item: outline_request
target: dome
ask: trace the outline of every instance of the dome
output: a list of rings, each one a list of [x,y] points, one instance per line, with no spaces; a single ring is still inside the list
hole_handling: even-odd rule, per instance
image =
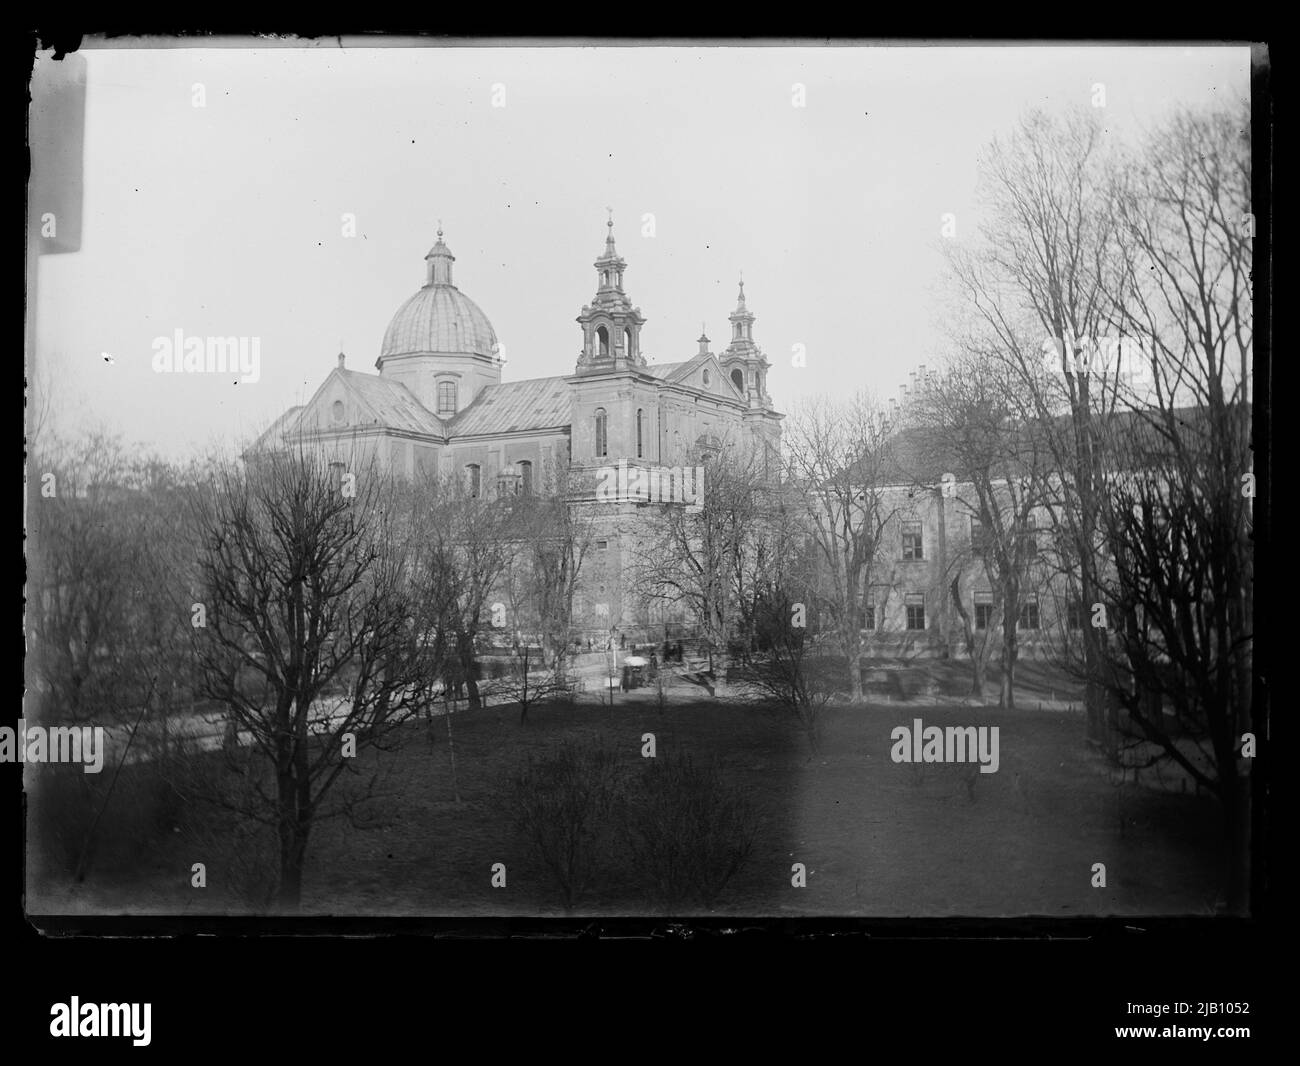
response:
[[[384,336],[380,358],[407,354],[436,353],[456,354],[467,353],[489,356],[497,355],[497,338],[487,317],[479,307],[452,284],[452,264],[455,258],[442,239],[442,230],[439,226],[437,242],[426,256],[427,278],[425,286],[402,305],[392,319]]]
[[[401,306],[389,324],[383,340],[381,357],[418,353],[470,353],[488,356],[496,355],[497,338],[487,316],[473,301],[452,285],[432,284],[424,287]]]

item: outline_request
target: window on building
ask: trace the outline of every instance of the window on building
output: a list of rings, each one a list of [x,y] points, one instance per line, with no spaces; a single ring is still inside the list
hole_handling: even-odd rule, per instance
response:
[[[907,594],[905,601],[907,630],[918,631],[926,629],[925,616],[924,593]]]
[[[923,544],[922,523],[918,521],[907,521],[902,523],[903,560],[923,560]]]
[[[991,627],[994,606],[992,592],[975,592],[974,599],[975,629],[980,630],[986,630]]]
[[[440,382],[437,387],[437,414],[444,417],[455,415],[457,407],[457,387],[455,382]]]
[[[600,539],[595,542],[596,550],[602,551],[607,549],[608,545],[608,541],[604,539]]]
[[[469,495],[474,498],[479,497],[481,490],[481,467],[477,464],[470,464],[466,466],[466,485]]]
[[[1067,625],[1070,630],[1080,630],[1083,626],[1083,617],[1084,613],[1082,603],[1077,600],[1071,600],[1067,605]]]
[[[873,594],[868,593],[859,607],[859,630],[874,631],[876,627],[876,606]]]
[[[609,354],[609,333],[605,326],[601,325],[597,330],[598,353],[601,358],[608,358]]]
[[[345,468],[345,464],[341,462],[329,462],[329,478],[331,487],[335,490],[341,490],[343,477]]]
[[[1032,558],[1036,557],[1038,549],[1036,533],[1036,518],[1031,514],[1026,518],[1021,535],[1026,558]]]
[[[731,371],[731,378],[737,389],[743,393],[744,391],[744,376],[742,371],[738,368]]]
[[[989,539],[988,530],[978,517],[970,516],[970,541],[972,553],[981,556],[987,552],[989,545]]]
[[[1025,598],[1021,605],[1019,621],[1019,629],[1039,630],[1039,608],[1037,596],[1031,594]]]
[[[607,429],[607,414],[604,408],[598,408],[595,413],[595,455],[602,458],[608,454]]]
[[[533,463],[524,459],[517,464],[518,471],[520,475],[519,488],[520,495],[532,496],[534,491],[533,478]]]
[[[332,418],[334,423],[341,424],[345,421],[345,404],[340,400],[335,400],[332,405]]]
[[[626,357],[631,358],[634,356],[633,345],[633,338],[630,329],[625,328],[623,333],[624,353]]]
[[[640,458],[644,457],[643,436],[643,431],[644,417],[642,409],[638,409],[636,415],[636,456]]]

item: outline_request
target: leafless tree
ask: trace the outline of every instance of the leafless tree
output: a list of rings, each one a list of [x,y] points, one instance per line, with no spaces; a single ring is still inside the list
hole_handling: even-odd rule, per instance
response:
[[[760,454],[724,441],[718,454],[704,463],[704,482],[698,507],[666,502],[640,549],[631,584],[644,599],[684,607],[699,620],[708,644],[711,673],[723,683],[727,675],[730,645],[738,627],[737,588],[747,580],[738,576],[753,560],[747,549],[750,533],[762,507],[767,485]]]
[[[892,429],[887,411],[867,393],[859,393],[847,402],[812,401],[795,408],[785,437],[792,475],[805,494],[805,508],[821,571],[815,597],[823,627],[846,662],[850,691],[854,702],[862,701],[862,662],[868,650],[863,635],[863,614],[867,609],[874,573],[881,560],[884,530],[897,511],[889,489],[896,481],[897,470],[889,442]]]
[[[991,583],[1001,622],[1001,671],[1000,706],[1013,708],[1015,671],[1018,655],[1018,630],[1025,593],[1037,587],[1033,570],[1039,558],[1035,516],[1044,502],[1043,489],[1052,466],[1050,449],[1024,401],[1019,379],[1004,362],[977,352],[956,357],[942,372],[931,375],[908,406],[908,418],[923,432],[924,448],[952,463],[966,492],[952,495],[957,514],[975,522],[976,540],[968,549]],[[989,633],[979,647],[960,595],[953,595],[955,606],[963,620],[973,671],[973,695],[982,695]]]
[[[321,818],[351,810],[351,802],[326,803],[337,780],[354,767],[351,752],[379,743],[429,698],[434,676],[421,641],[422,604],[410,580],[410,525],[395,521],[397,499],[387,478],[366,461],[339,472],[313,451],[291,449],[254,456],[245,468],[225,465],[196,502],[193,519],[199,539],[204,624],[192,630],[205,694],[223,705],[269,765],[274,780],[269,790],[257,780],[242,814],[275,826],[280,848],[279,905],[291,911],[300,905],[304,859],[312,826]],[[347,677],[347,696],[332,708],[321,701],[328,687]]]
[[[1225,904],[1236,911],[1245,905],[1249,874],[1249,778],[1241,754],[1245,732],[1263,733],[1251,713],[1253,578],[1251,525],[1252,433],[1250,399],[1253,329],[1249,290],[1252,262],[1251,173],[1248,113],[1242,106],[1177,114],[1140,146],[1116,175],[1116,200],[1125,269],[1121,320],[1127,332],[1147,341],[1145,365],[1121,381],[1125,411],[1108,425],[1106,467],[1099,519],[1110,564],[1104,572],[1098,599],[1111,613],[1106,629],[1110,690],[1127,714],[1124,736],[1175,762],[1222,801],[1231,860]]]
[[[1099,563],[1096,518],[1101,459],[1097,447],[1098,421],[1115,408],[1114,380],[1075,371],[1079,349],[1112,332],[1117,298],[1122,298],[1121,271],[1115,260],[1117,220],[1108,186],[1114,155],[1106,148],[1102,124],[1092,115],[1076,111],[1062,120],[1037,111],[1027,114],[1010,138],[994,140],[981,160],[981,198],[986,212],[979,239],[973,246],[950,244],[946,250],[962,313],[955,317],[957,349],[999,357],[1020,374],[1053,460],[1058,497],[1052,511],[1072,545],[1084,602],[1093,601]],[[1105,700],[1100,682],[1101,648],[1096,633],[1084,630],[1089,736],[1099,743],[1106,739]],[[1049,362],[1053,373],[1046,379],[1043,373]]]

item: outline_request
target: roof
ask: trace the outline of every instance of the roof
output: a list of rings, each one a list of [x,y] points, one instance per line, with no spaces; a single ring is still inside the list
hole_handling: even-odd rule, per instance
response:
[[[386,331],[381,348],[381,358],[412,353],[471,353],[490,356],[497,354],[497,338],[487,317],[477,304],[451,284],[428,284],[403,304],[394,315]]]
[[[304,409],[304,405],[297,405],[290,408],[273,422],[257,439],[249,450],[254,451],[263,449],[280,440],[293,426]]]
[[[342,375],[345,383],[375,415],[379,424],[395,430],[440,436],[446,433],[444,422],[425,408],[405,385],[390,378],[343,369],[335,372]]]
[[[667,379],[681,368],[687,365],[690,361],[679,362],[656,364],[649,364],[643,367],[639,368],[656,377],[662,379]]]
[[[484,435],[569,426],[572,418],[571,387],[563,376],[531,379],[488,386],[481,390],[470,405],[464,409],[450,422],[447,432],[453,436]]]
[[[700,366],[715,361],[716,357],[710,353],[701,353],[686,361],[673,364],[665,364],[664,368],[668,373],[656,374],[668,383],[674,383],[685,379]]]

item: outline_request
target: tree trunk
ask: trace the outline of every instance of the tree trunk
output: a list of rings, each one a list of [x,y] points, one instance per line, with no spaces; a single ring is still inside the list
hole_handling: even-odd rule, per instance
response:
[[[1014,678],[1017,655],[1016,618],[1004,619],[1004,629],[1002,653],[1002,672],[999,701],[999,707],[1006,709],[1014,709]]]
[[[293,797],[296,793],[296,787],[290,778],[288,782],[290,793],[287,800],[283,792],[286,782],[282,776],[280,784],[281,790],[281,815],[279,827],[280,859],[280,877],[278,900],[281,911],[295,912],[300,908],[302,888],[303,869],[309,826],[300,821],[295,812]]]
[[[461,801],[458,785],[454,747],[454,740],[452,726],[452,713],[450,707],[445,716],[450,762],[450,766],[454,800],[458,805]]]

